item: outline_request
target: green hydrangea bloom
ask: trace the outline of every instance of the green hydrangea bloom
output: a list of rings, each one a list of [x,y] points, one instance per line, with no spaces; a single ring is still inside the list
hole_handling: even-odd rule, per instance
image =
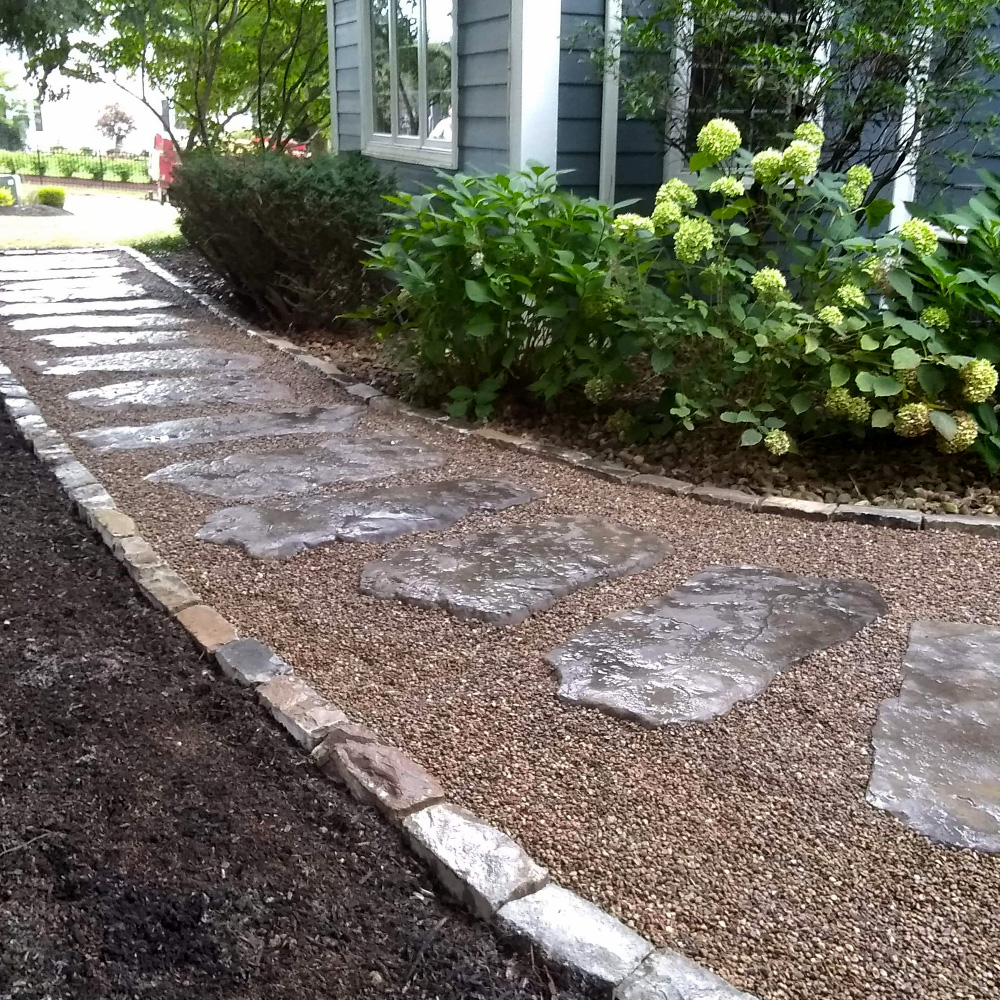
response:
[[[872,407],[869,401],[862,397],[855,397],[851,396],[846,407],[846,411],[844,415],[848,420],[855,423],[864,424],[868,423],[872,411]]]
[[[938,238],[932,227],[924,219],[912,218],[900,225],[899,234],[901,239],[909,241],[920,256],[926,256],[934,253],[938,246]]]
[[[831,327],[836,327],[844,322],[844,316],[841,310],[837,306],[829,305],[818,310],[817,317],[823,323]]]
[[[821,128],[813,122],[807,121],[797,126],[793,133],[794,138],[808,143],[817,147],[821,147],[825,141],[825,135]]]
[[[946,454],[955,454],[969,449],[975,442],[978,435],[978,428],[972,417],[966,411],[954,411],[951,415],[959,426],[956,433],[950,441],[941,435],[938,440],[938,450]]]
[[[945,330],[949,328],[950,324],[950,318],[947,310],[942,307],[936,306],[930,306],[923,309],[919,318],[921,323],[936,329]]]
[[[905,389],[914,393],[921,391],[922,387],[920,385],[916,368],[900,371],[894,373],[895,378],[903,384]]]
[[[820,151],[818,147],[802,140],[793,140],[782,154],[782,166],[784,171],[799,179],[809,176],[816,172],[819,163]]]
[[[626,432],[632,428],[636,422],[634,417],[628,410],[620,409],[608,417],[605,424],[606,428],[612,433],[617,434],[621,434]]]
[[[863,203],[866,190],[859,185],[849,182],[844,184],[841,190],[842,195],[849,208],[857,210]]]
[[[626,240],[634,238],[642,231],[651,233],[655,232],[655,224],[652,219],[633,213],[623,213],[614,219],[613,227],[619,238]]]
[[[751,278],[750,283],[760,299],[767,300],[774,300],[782,296],[786,288],[786,282],[782,273],[777,268],[764,268],[757,271]]]
[[[773,429],[767,433],[764,439],[764,446],[773,456],[780,456],[790,452],[792,445],[792,439],[784,430],[778,429]]]
[[[652,219],[658,232],[666,229],[669,225],[677,223],[681,220],[683,214],[681,206],[668,198],[657,203],[652,214]]]
[[[831,416],[838,417],[842,417],[846,416],[852,399],[850,392],[844,387],[836,387],[829,390],[826,395],[824,403],[826,410]]]
[[[482,270],[485,264],[485,256],[482,251],[478,251],[471,256],[471,263],[474,270],[478,271]]]
[[[676,258],[683,263],[692,264],[698,261],[704,253],[712,247],[715,236],[713,227],[710,221],[704,218],[686,217],[680,221],[677,231],[674,235],[674,249]]]
[[[607,379],[596,377],[592,377],[584,384],[584,394],[588,401],[596,405],[606,402],[613,397],[615,387],[613,382]]]
[[[976,358],[966,363],[958,372],[963,386],[962,391],[963,398],[970,402],[978,403],[983,402],[991,396],[996,389],[998,381],[998,372],[991,362],[982,358]]]
[[[768,184],[776,182],[784,171],[782,151],[772,148],[768,148],[755,155],[751,161],[751,166],[755,179],[762,184]]]
[[[742,196],[745,192],[742,180],[731,176],[724,176],[719,178],[710,185],[709,189],[710,193],[723,195],[730,198],[737,198]]]
[[[738,150],[743,140],[739,128],[730,119],[716,118],[710,121],[699,131],[696,142],[699,151],[709,156],[716,162],[726,159]]]
[[[855,284],[851,282],[846,282],[837,289],[836,298],[840,305],[846,308],[863,308],[867,303],[867,299],[863,291]]]
[[[846,173],[846,179],[847,183],[861,187],[866,192],[873,180],[873,174],[869,166],[858,164],[849,168]]]
[[[671,201],[682,207],[691,207],[697,203],[697,196],[689,184],[677,178],[672,178],[659,187],[656,196],[656,203],[659,204],[665,201]]]
[[[932,428],[930,407],[924,403],[916,402],[906,404],[899,408],[895,416],[894,430],[898,435],[908,438],[921,436],[929,432]]]

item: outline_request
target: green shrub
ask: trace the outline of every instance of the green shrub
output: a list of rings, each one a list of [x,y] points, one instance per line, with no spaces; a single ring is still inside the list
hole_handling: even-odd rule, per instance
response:
[[[97,157],[93,157],[88,160],[85,170],[91,179],[100,181],[103,180],[107,172],[107,165],[103,158]]]
[[[427,193],[389,198],[400,209],[389,216],[397,223],[387,242],[373,255],[368,267],[392,273],[398,284],[380,306],[383,334],[395,336],[415,361],[427,392],[440,396],[450,392],[452,414],[488,415],[498,392],[505,384],[520,385],[548,399],[595,374],[614,379],[626,358],[616,349],[624,334],[614,321],[624,308],[608,277],[614,262],[623,252],[613,234],[610,209],[595,200],[582,200],[557,187],[557,173],[539,167],[513,176],[442,176],[442,184]]]
[[[63,208],[65,203],[65,190],[54,186],[40,187],[36,192],[35,199],[38,204],[45,205],[57,208]]]
[[[5,187],[0,187],[0,207],[12,207],[15,203],[14,197],[11,191]]]
[[[318,156],[300,160],[278,154],[248,154],[237,156],[189,156],[178,170],[169,195],[179,211],[181,233],[229,283],[241,303],[260,318],[278,326],[308,329],[331,323],[341,314],[356,310],[371,299],[377,276],[361,267],[367,240],[379,238],[384,231],[383,197],[395,188],[392,180],[359,156]]]
[[[120,182],[128,182],[132,176],[134,167],[133,163],[126,161],[112,162],[111,169]]]

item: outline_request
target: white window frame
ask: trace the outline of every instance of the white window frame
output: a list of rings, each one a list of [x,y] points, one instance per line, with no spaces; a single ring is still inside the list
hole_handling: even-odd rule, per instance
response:
[[[360,29],[360,75],[362,152],[376,158],[408,163],[454,169],[458,167],[458,55],[457,51],[458,29],[458,0],[453,0],[452,22],[453,26],[451,76],[452,140],[448,141],[426,138],[427,122],[421,114],[420,134],[416,136],[390,135],[374,132],[374,85],[371,34],[371,0],[359,0]],[[418,47],[418,60],[420,80],[420,107],[426,107],[426,61],[427,55],[426,8],[428,0],[419,0],[420,22],[420,37]],[[396,76],[393,71],[390,91],[392,123],[398,122]],[[395,50],[395,0],[390,0],[389,19],[391,52]]]

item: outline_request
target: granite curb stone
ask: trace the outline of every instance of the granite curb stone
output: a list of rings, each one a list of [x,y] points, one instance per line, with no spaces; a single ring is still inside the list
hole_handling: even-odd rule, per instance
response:
[[[176,615],[183,610],[201,603],[201,598],[168,564],[138,570],[133,577],[142,592],[155,607],[172,615]]]
[[[251,638],[242,638],[221,646],[215,653],[216,659],[223,673],[228,677],[246,686],[254,686],[265,683],[279,676],[291,674],[291,667],[269,647],[258,640]]]
[[[190,634],[198,646],[206,652],[212,653],[221,646],[238,638],[236,631],[230,623],[210,605],[196,604],[184,608],[175,615],[176,619]]]
[[[612,1000],[758,1000],[753,995],[738,990],[711,972],[677,952],[664,950],[654,952],[645,959],[642,964],[615,989]]]
[[[924,515],[918,511],[896,508],[885,508],[858,504],[860,505],[838,505],[830,516],[831,521],[847,521],[867,525],[918,530],[922,528]]]
[[[312,751],[335,724],[347,721],[347,716],[321,696],[306,682],[291,674],[283,675],[279,674],[257,687],[258,696],[281,726],[302,746],[308,751]]]

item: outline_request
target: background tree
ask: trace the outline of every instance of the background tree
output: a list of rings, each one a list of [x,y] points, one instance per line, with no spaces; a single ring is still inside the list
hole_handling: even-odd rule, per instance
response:
[[[117,104],[106,106],[96,121],[96,128],[105,136],[115,144],[115,153],[120,152],[123,140],[137,128],[132,117]]]
[[[7,81],[4,73],[0,71],[0,150],[11,151],[21,151],[25,144],[25,137],[29,123],[27,102],[12,98],[14,89]]]
[[[737,121],[750,146],[779,145],[794,123],[808,119],[821,122],[827,135],[821,168],[838,171],[859,160],[873,165],[876,176],[871,198],[908,162],[921,157],[922,176],[927,177],[931,150],[950,159],[952,165],[969,162],[977,149],[995,150],[1000,121],[988,104],[1000,66],[1000,18],[994,0],[843,0],[835,5],[828,0],[643,0],[640,10],[625,17],[619,38],[608,39],[596,58],[605,66],[612,65],[621,76],[623,107],[629,116],[663,121],[665,142],[683,156],[691,155],[694,135],[708,119],[720,114]]]

